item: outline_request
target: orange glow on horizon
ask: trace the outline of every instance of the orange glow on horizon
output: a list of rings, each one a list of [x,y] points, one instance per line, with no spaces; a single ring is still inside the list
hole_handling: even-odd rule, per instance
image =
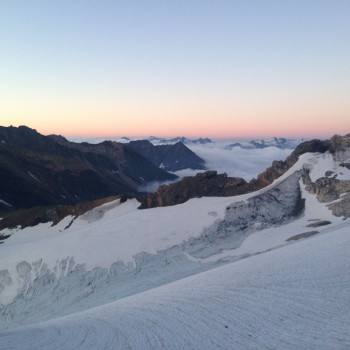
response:
[[[335,134],[342,135],[350,133],[350,128],[334,127],[330,127],[325,131],[321,126],[312,128],[308,128],[292,127],[288,126],[276,128],[247,127],[235,128],[231,127],[224,130],[220,126],[209,128],[202,127],[198,128],[181,128],[180,126],[167,129],[160,128],[144,127],[142,132],[138,130],[130,128],[101,127],[101,128],[94,127],[81,129],[66,128],[62,127],[58,128],[45,126],[34,128],[43,135],[58,134],[67,137],[78,137],[107,138],[127,137],[136,138],[146,138],[152,136],[170,138],[180,136],[191,138],[207,137],[220,139],[229,138],[264,138],[275,137],[298,138],[329,138]]]
[[[345,110],[338,113],[336,117],[330,117],[331,113],[327,110],[314,113],[295,110],[285,112],[281,109],[275,111],[268,109],[257,112],[252,108],[247,110],[233,110],[222,108],[214,113],[212,109],[206,111],[193,108],[184,108],[166,112],[165,108],[152,112],[148,110],[141,114],[138,110],[122,112],[110,111],[101,115],[94,110],[84,113],[73,110],[46,110],[41,113],[28,113],[26,118],[20,116],[24,113],[7,113],[7,121],[0,123],[4,126],[15,125],[13,126],[25,125],[45,135],[52,134],[59,134],[65,137],[72,137],[113,138],[122,137],[143,138],[151,136],[164,137],[171,137],[182,136],[190,138],[206,137],[211,138],[254,138],[271,137],[302,138],[328,138],[336,134],[344,135],[350,132],[350,119]]]
[[[303,124],[297,123],[293,125],[280,123],[279,125],[255,123],[252,122],[239,125],[235,122],[225,127],[219,124],[211,125],[207,122],[200,125],[187,125],[183,126],[179,125],[168,125],[168,127],[161,125],[154,126],[150,125],[137,127],[138,128],[127,125],[121,125],[119,126],[114,124],[97,126],[93,125],[86,125],[83,127],[75,125],[61,125],[57,123],[50,125],[46,122],[44,126],[38,123],[30,125],[23,123],[3,125],[4,126],[14,126],[25,125],[36,130],[43,135],[56,134],[66,137],[78,137],[107,138],[127,137],[138,138],[145,138],[150,136],[165,137],[169,138],[173,137],[182,136],[189,138],[197,138],[201,137],[216,138],[261,138],[265,137],[308,138],[329,138],[335,134],[344,135],[350,133],[350,126],[344,125],[327,125],[327,128],[321,125],[314,124],[310,121]]]

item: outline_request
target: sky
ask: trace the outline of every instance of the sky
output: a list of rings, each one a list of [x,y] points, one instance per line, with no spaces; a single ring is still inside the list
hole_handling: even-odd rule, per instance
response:
[[[147,136],[226,137],[327,137],[350,132],[350,0],[258,1],[189,0],[169,1],[104,1],[78,0],[72,1],[0,0],[0,126],[26,125],[44,134],[59,134],[69,137]]]

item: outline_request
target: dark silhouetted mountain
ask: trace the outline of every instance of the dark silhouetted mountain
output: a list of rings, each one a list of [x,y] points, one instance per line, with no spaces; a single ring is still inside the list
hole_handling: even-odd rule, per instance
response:
[[[141,154],[149,160],[158,167],[163,169],[167,171],[175,171],[189,168],[192,169],[205,169],[205,161],[199,157],[181,142],[178,142],[174,144],[160,145],[154,146],[150,141],[146,140],[140,140],[136,141],[131,141],[128,145],[133,149]]]
[[[112,195],[126,194],[137,194],[137,187],[151,181],[157,181],[174,180],[176,176],[156,167],[153,163],[129,147],[119,143],[107,141],[94,145],[86,143],[79,144],[67,141],[64,137],[55,135],[43,136],[34,130],[24,126],[17,127],[0,127],[0,210],[26,208],[41,205],[73,204],[84,201],[88,201]]]

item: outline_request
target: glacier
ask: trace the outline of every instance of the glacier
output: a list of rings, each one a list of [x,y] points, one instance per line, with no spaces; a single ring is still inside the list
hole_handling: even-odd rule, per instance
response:
[[[138,210],[136,200],[101,206],[74,220],[68,229],[64,229],[73,218],[67,218],[55,227],[45,223],[33,228],[4,230],[3,234],[12,234],[0,247],[0,348],[13,349],[128,349],[215,349],[219,348],[266,349],[277,348],[294,349],[296,345],[300,349],[347,349],[350,345],[350,338],[347,326],[350,320],[349,222],[341,217],[334,217],[328,207],[306,191],[301,176],[306,170],[313,179],[328,170],[340,172],[337,161],[332,155],[304,154],[288,172],[267,187],[255,193],[230,198],[197,198],[173,207]],[[331,222],[329,226],[317,228],[318,233],[313,236],[290,242],[288,238],[306,232],[308,223],[325,218]],[[341,178],[350,179],[350,171],[341,167]]]

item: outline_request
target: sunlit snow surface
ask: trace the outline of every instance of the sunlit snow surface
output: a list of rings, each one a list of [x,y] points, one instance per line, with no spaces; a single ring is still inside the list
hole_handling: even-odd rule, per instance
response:
[[[0,349],[299,349],[348,349],[350,345],[350,222],[333,216],[325,205],[321,204],[301,187],[307,205],[303,216],[282,226],[273,226],[249,231],[234,249],[217,249],[208,244],[204,254],[192,254],[193,247],[187,242],[197,242],[203,232],[225,217],[226,208],[238,201],[247,202],[250,197],[263,194],[275,188],[304,166],[312,169],[310,176],[323,175],[325,170],[341,171],[343,179],[350,179],[347,168],[339,168],[330,155],[315,155],[305,154],[288,173],[267,188],[257,193],[232,198],[201,198],[173,207],[138,210],[136,200],[120,204],[116,202],[97,208],[74,221],[68,230],[63,230],[71,218],[51,228],[48,223],[32,228],[12,230],[13,235],[0,246],[0,298],[4,306],[2,310],[2,327],[6,328],[0,334]],[[318,235],[293,242],[286,242],[289,237],[311,230],[305,226],[315,219],[330,220],[332,225],[317,228]],[[219,240],[219,235],[215,244],[233,242]]]

